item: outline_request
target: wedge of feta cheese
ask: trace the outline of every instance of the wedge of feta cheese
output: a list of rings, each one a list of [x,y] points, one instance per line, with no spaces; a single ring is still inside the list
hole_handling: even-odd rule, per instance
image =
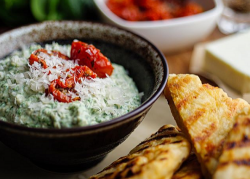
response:
[[[239,92],[244,93],[250,93],[250,31],[246,32],[237,34],[229,36],[213,42],[209,43],[206,47],[204,65],[204,70],[209,72],[217,76],[226,84],[230,87]]]

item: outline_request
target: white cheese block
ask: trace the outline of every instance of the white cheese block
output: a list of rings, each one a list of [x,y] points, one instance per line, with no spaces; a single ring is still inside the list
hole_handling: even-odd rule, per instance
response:
[[[213,42],[209,43],[206,47],[204,66],[205,70],[217,76],[226,84],[230,87],[239,92],[244,93],[250,93],[250,31],[245,32],[229,36]]]

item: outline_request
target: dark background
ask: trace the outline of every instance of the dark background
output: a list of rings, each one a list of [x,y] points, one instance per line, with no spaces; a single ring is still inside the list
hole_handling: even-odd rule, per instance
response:
[[[48,20],[76,20],[93,21],[97,21],[99,20],[96,12],[96,8],[94,4],[93,0],[0,0],[0,33],[23,25],[28,25],[28,24],[40,22]]]

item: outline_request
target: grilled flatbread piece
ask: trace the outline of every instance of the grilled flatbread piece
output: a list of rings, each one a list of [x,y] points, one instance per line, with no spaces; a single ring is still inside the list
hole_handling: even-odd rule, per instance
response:
[[[220,156],[219,163],[214,175],[214,179],[249,179],[250,177],[250,109],[249,111],[248,109],[247,114],[244,114],[237,116],[236,121],[232,129],[227,137],[226,141],[224,145],[222,155]]]
[[[191,146],[189,142],[177,128],[171,125],[166,125],[162,127],[154,134],[134,148],[128,155],[120,158],[102,171],[94,176],[90,177],[90,179],[121,179],[125,178],[136,179],[170,179],[175,171],[179,169],[183,161],[185,161],[189,155]]]
[[[197,158],[193,152],[188,158],[182,165],[180,169],[175,173],[171,179],[201,179],[203,178],[200,165],[197,159]]]
[[[201,163],[203,175],[208,178],[211,178],[217,166],[219,156],[221,155],[222,147],[224,141],[229,132],[232,128],[234,123],[234,117],[238,112],[248,105],[248,103],[241,99],[230,99],[224,91],[218,87],[214,87],[208,84],[202,84],[198,76],[194,75],[184,74],[177,75],[173,74],[169,75],[168,82],[164,92],[170,106],[173,115],[178,125],[187,136],[193,144],[196,155],[200,163]]]

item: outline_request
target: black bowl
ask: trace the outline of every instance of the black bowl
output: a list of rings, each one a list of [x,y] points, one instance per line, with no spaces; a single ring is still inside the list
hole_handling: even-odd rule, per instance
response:
[[[0,121],[0,140],[6,145],[28,158],[37,165],[49,170],[63,172],[79,171],[93,166],[102,160],[106,155],[127,138],[130,134],[141,122],[153,104],[161,94],[166,84],[168,75],[168,66],[166,60],[160,51],[152,44],[143,38],[126,30],[98,23],[65,21],[60,22],[46,22],[22,27],[5,33],[0,36],[0,59],[24,45],[28,45],[34,42],[41,43],[49,43],[53,41],[60,43],[71,43],[73,39],[78,39],[93,44],[102,51],[103,54],[110,58],[112,62],[123,65],[135,82],[140,92],[144,92],[141,105],[136,109],[120,117],[114,119],[110,121],[91,126],[62,129],[52,129],[30,128]]]

